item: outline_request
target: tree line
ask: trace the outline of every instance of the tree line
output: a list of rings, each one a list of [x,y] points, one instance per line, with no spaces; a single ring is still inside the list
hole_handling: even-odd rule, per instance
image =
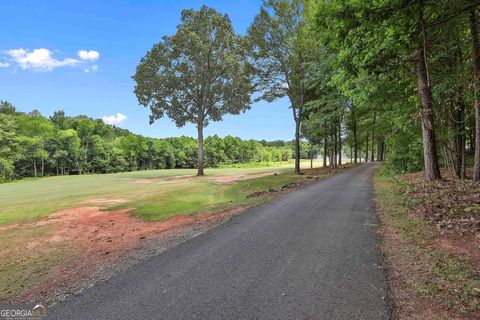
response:
[[[336,0],[265,0],[244,36],[235,33],[228,16],[204,6],[197,10],[184,10],[175,35],[163,37],[141,60],[133,77],[139,104],[151,109],[151,122],[167,115],[180,127],[191,121],[198,129],[198,174],[203,175],[203,129],[211,121],[220,121],[225,114],[238,114],[250,108],[251,102],[262,100],[270,102],[283,97],[288,97],[295,126],[295,172],[300,173],[301,139],[306,139],[311,146],[322,146],[324,159],[330,158],[332,168],[342,163],[342,156],[348,148],[355,163],[363,157],[365,161],[386,160],[386,169],[395,172],[405,172],[423,169],[428,180],[441,179],[440,166],[444,166],[460,179],[466,177],[468,164],[473,157],[473,178],[480,181],[480,48],[478,31],[478,0],[447,1],[399,0],[369,2]]]
[[[463,179],[468,175],[467,168],[472,165],[472,176],[475,181],[480,181],[480,56],[478,10],[480,3],[472,0],[444,1],[402,0],[380,1],[376,2],[328,0],[294,1],[266,1],[267,6],[298,6],[302,8],[302,18],[306,23],[309,42],[313,44],[310,57],[306,60],[308,113],[304,119],[309,135],[318,141],[323,139],[332,149],[341,148],[341,142],[351,145],[355,155],[360,150],[370,154],[370,160],[387,158],[386,169],[396,172],[405,172],[423,169],[427,180],[441,179],[441,165],[454,176]]]
[[[342,148],[350,148],[353,161],[357,163],[362,155],[366,161],[386,160],[386,169],[395,172],[409,172],[423,169],[427,180],[441,179],[441,165],[454,176],[464,179],[470,171],[466,170],[471,164],[473,180],[480,181],[480,52],[478,10],[480,2],[473,0],[448,1],[400,0],[379,1],[309,0],[265,0],[246,35],[250,50],[253,87],[263,93],[260,99],[273,100],[285,95],[289,98],[296,126],[297,142],[301,133],[312,144],[323,145],[324,157],[331,157],[333,167],[342,162]]]
[[[57,111],[50,117],[44,117],[37,110],[27,113],[20,112],[8,101],[0,101],[0,181],[7,181],[24,177],[32,177],[94,173],[107,173],[153,169],[193,168],[197,167],[198,152],[196,140],[190,137],[158,138],[149,138],[134,134],[125,129],[106,124],[100,119],[92,119],[86,116],[67,117],[63,111]],[[205,139],[205,164],[209,167],[256,162],[277,162],[291,160],[294,142],[243,140],[237,137],[227,136],[223,138],[214,135]],[[302,157],[308,157],[308,148],[305,143]]]
[[[322,151],[325,166],[329,162],[333,168],[342,163],[342,157],[349,155],[353,162],[386,160],[386,169],[393,172],[407,172],[423,169],[427,180],[441,179],[441,165],[458,178],[466,178],[471,165],[473,179],[480,181],[480,52],[478,10],[480,3],[475,0],[448,1],[396,0],[370,2],[335,0],[265,0],[244,36],[236,34],[228,16],[205,6],[197,10],[183,10],[176,33],[165,37],[141,58],[133,78],[135,85],[134,92],[140,105],[151,109],[150,124],[166,115],[179,127],[191,122],[197,129],[196,151],[191,151],[189,166],[197,166],[199,176],[204,174],[203,167],[222,164],[223,154],[215,155],[210,152],[213,137],[204,140],[203,131],[212,121],[221,121],[226,114],[239,114],[248,110],[253,102],[261,100],[272,101],[284,97],[288,98],[295,126],[293,156],[295,160],[295,172],[300,173],[300,161],[306,145],[310,153]],[[109,152],[123,151],[127,163],[126,169],[152,167],[154,162],[143,161],[143,145],[117,134]],[[94,171],[103,163],[88,153],[96,146],[89,128],[76,124],[63,130],[73,129],[77,132],[80,147],[84,152],[76,167],[78,172]],[[28,136],[22,143],[34,146],[31,169],[38,171],[38,163],[45,170],[43,138],[30,140]],[[161,166],[182,167],[182,156],[174,153],[175,165],[161,159]],[[156,148],[169,155],[168,147],[163,148],[163,141]],[[141,149],[133,151],[124,146],[130,143]],[[39,123],[35,130],[49,130]],[[61,152],[54,156],[63,160]],[[252,161],[247,157],[237,161]],[[14,139],[7,134],[5,139]]]

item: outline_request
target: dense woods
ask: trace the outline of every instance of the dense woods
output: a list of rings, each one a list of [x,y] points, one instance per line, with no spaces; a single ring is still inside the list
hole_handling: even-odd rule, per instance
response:
[[[296,140],[301,136],[312,145],[322,145],[325,159],[331,157],[333,169],[340,163],[347,147],[355,163],[363,157],[365,161],[386,160],[386,169],[391,172],[409,172],[423,169],[427,180],[441,179],[441,165],[453,176],[465,178],[473,161],[473,178],[480,181],[480,104],[478,96],[480,88],[480,51],[477,1],[442,1],[400,0],[367,2],[363,1],[319,0],[265,0],[247,35],[251,50],[255,88],[263,94],[262,98],[268,101],[284,96],[289,98],[297,129]]]
[[[48,118],[44,117],[37,111],[26,113],[18,112],[12,104],[2,100],[0,107],[0,181],[10,180],[25,177],[95,173],[105,173],[152,169],[177,168],[193,168],[197,166],[197,140],[190,137],[180,137],[160,139],[144,137],[114,126],[105,124],[101,119],[92,119],[85,116],[67,117],[63,111],[58,111]],[[243,140],[237,137],[227,136],[223,138],[214,135],[205,139],[205,162],[208,167],[249,163],[264,163],[287,161],[292,157],[293,142]],[[307,157],[309,150],[306,144],[302,148],[302,157]]]
[[[479,87],[480,58],[478,26],[478,1],[441,1],[405,0],[368,2],[360,1],[332,1],[320,0],[303,2],[305,10],[304,17],[308,20],[312,37],[316,43],[318,54],[311,59],[309,113],[303,122],[317,129],[315,140],[323,138],[334,152],[344,144],[349,144],[356,154],[362,149],[370,160],[387,160],[386,168],[394,172],[406,172],[424,169],[426,180],[441,179],[440,166],[444,166],[451,174],[459,178],[465,178],[468,166],[474,161],[473,178],[480,181],[480,106],[478,98]],[[274,1],[278,4],[287,5],[293,1]]]

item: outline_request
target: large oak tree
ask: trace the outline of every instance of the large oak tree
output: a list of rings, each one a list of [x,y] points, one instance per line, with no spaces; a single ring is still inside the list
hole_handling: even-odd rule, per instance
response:
[[[214,9],[203,6],[199,11],[191,10],[183,10],[181,16],[181,22],[178,26],[176,34],[170,37],[166,36],[147,53],[141,60],[133,77],[136,83],[135,92],[140,104],[151,109],[150,124],[166,115],[175,122],[178,127],[182,127],[187,123],[193,123],[198,128],[198,175],[204,175],[204,163],[203,130],[210,121],[220,121],[225,114],[238,114],[250,108],[250,96],[252,89],[243,39],[234,32],[229,16],[220,14]]]

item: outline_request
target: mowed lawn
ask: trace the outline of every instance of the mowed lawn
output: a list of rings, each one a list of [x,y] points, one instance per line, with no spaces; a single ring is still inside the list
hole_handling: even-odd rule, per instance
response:
[[[206,169],[206,177],[195,177],[196,169],[155,170],[101,175],[47,177],[0,184],[0,303],[43,297],[44,292],[48,297],[58,290],[75,290],[74,281],[82,281],[104,267],[109,266],[144,238],[149,226],[156,232],[169,224],[156,224],[133,219],[117,212],[104,212],[124,208],[135,208],[128,213],[147,221],[160,221],[174,216],[217,212],[241,206],[256,205],[273,197],[276,193],[272,192],[262,193],[258,196],[248,197],[252,193],[274,189],[279,190],[283,185],[306,179],[311,175],[321,177],[330,174],[327,170],[312,172],[305,170],[305,175],[293,175],[293,164],[272,167],[213,169]],[[101,207],[104,214],[92,218],[87,214],[98,212],[98,208],[85,208],[80,215],[74,210],[63,216],[66,220],[58,219],[46,220],[48,215],[63,209],[81,207]],[[81,220],[81,214],[88,215],[88,221]],[[142,227],[135,227],[135,223],[141,223]],[[70,274],[79,279],[70,279]],[[101,219],[105,215],[108,223]],[[27,222],[39,220],[37,224]],[[305,161],[303,167],[310,167]]]
[[[209,212],[244,204],[254,204],[258,199],[246,197],[251,193],[280,187],[285,184],[299,180],[301,178],[292,174],[292,165],[251,168],[206,169],[206,177],[195,177],[196,169],[155,170],[99,175],[67,176],[38,178],[9,183],[0,184],[0,225],[26,222],[43,217],[62,209],[85,206],[104,206],[108,210],[119,208],[135,208],[132,214],[147,220],[162,220],[178,213],[187,214]],[[255,175],[271,173],[266,176],[249,179],[226,182],[215,181],[214,177],[227,176],[234,180],[240,175]],[[307,168],[307,162],[302,164]],[[279,175],[272,175],[275,171]]]

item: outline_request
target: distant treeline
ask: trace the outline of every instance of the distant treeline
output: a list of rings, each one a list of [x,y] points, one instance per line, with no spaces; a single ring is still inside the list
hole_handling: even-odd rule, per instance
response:
[[[57,111],[48,119],[35,110],[29,113],[18,112],[12,104],[5,101],[0,101],[0,181],[4,181],[27,177],[92,173],[107,173],[150,169],[179,168],[194,168],[197,164],[197,140],[186,136],[160,139],[143,137],[118,127],[106,124],[100,119],[92,119],[85,116],[68,117],[61,111]],[[244,140],[237,137],[228,136],[221,138],[215,135],[205,139],[205,162],[208,167],[253,162],[269,162],[288,161],[293,155],[293,142]],[[302,149],[302,157],[307,158],[308,148],[305,144]]]

